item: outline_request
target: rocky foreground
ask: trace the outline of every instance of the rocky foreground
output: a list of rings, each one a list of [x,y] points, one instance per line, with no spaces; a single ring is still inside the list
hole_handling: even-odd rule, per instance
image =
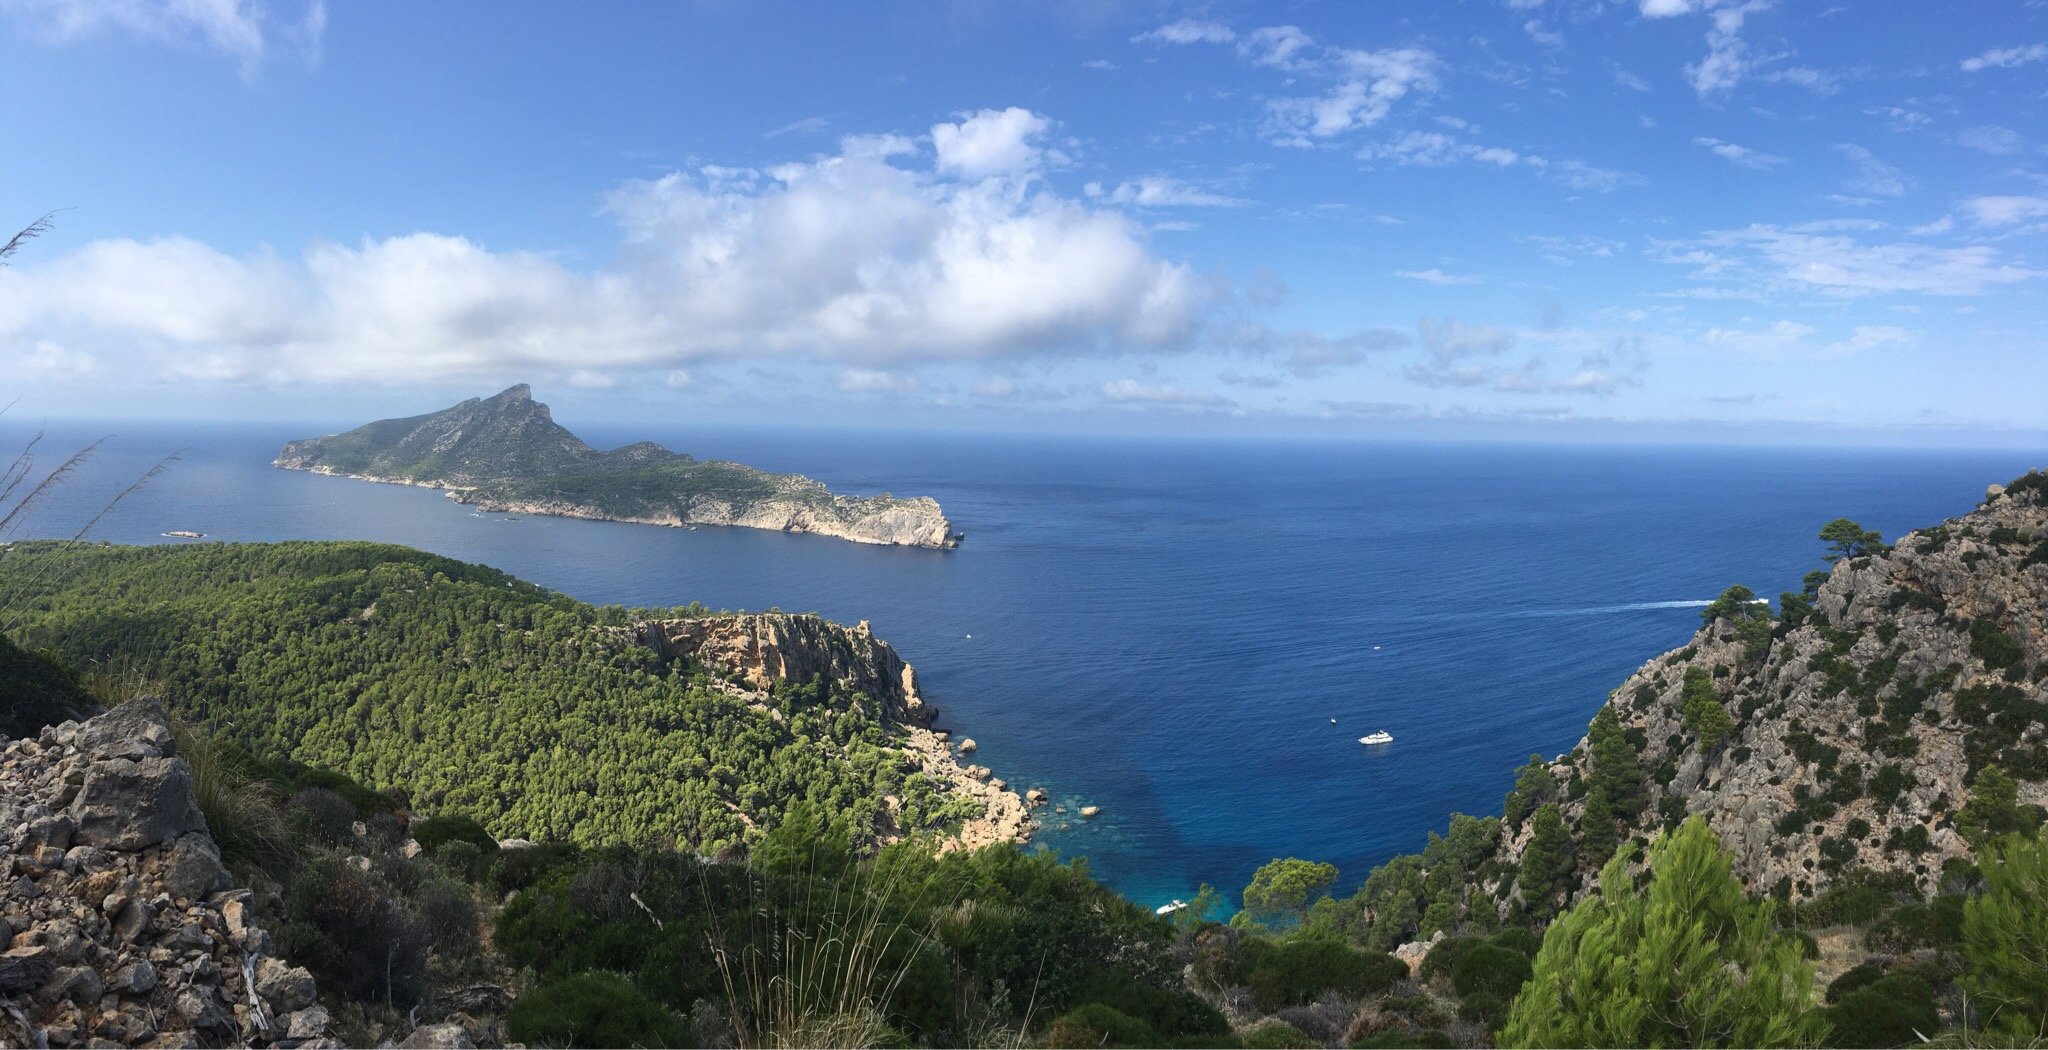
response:
[[[273,462],[278,467],[373,481],[444,489],[451,498],[484,510],[673,526],[722,525],[821,535],[863,543],[951,549],[962,539],[931,498],[861,497],[831,493],[822,483],[801,475],[767,473],[733,462],[702,461],[646,441],[609,451],[597,451],[554,422],[547,406],[532,399],[530,388],[521,383],[489,398],[474,398],[433,414],[377,421],[344,433],[289,442]]]
[[[144,697],[84,722],[46,727],[38,737],[13,741],[0,756],[0,842],[8,857],[8,887],[0,911],[9,946],[0,956],[0,1046],[221,1046],[225,1045],[336,1046],[311,974],[276,957],[270,935],[253,920],[251,893],[233,887],[195,799],[191,769],[178,754],[170,723],[160,702]]]

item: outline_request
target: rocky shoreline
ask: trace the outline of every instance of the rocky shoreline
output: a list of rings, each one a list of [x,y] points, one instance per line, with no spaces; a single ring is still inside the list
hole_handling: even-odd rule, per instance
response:
[[[737,678],[730,686],[758,699],[779,679],[805,683],[821,676],[881,703],[883,715],[904,734],[899,747],[917,770],[946,782],[955,794],[977,801],[984,815],[968,820],[941,843],[940,850],[971,849],[1002,842],[1028,842],[1035,824],[1030,804],[987,768],[962,761],[976,747],[971,740],[949,743],[950,733],[933,727],[938,713],[919,693],[914,669],[887,643],[874,637],[867,620],[849,628],[810,614],[741,613],[643,622],[632,627],[636,640],[665,654],[717,667]],[[902,840],[904,834],[883,835],[884,843]]]

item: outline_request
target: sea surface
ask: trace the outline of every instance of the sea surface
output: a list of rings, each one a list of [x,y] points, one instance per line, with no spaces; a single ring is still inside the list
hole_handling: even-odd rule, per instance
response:
[[[651,437],[675,449],[818,477],[842,492],[934,495],[968,540],[957,552],[899,549],[736,528],[681,529],[473,512],[433,491],[276,470],[268,464],[284,440],[344,429],[342,425],[54,425],[44,447],[63,450],[112,432],[97,459],[11,538],[71,534],[110,496],[166,452],[186,449],[169,472],[129,499],[91,535],[120,543],[165,543],[164,530],[195,529],[212,540],[365,539],[405,544],[496,567],[594,603],[815,611],[845,623],[866,619],[914,665],[943,726],[979,742],[977,758],[1018,789],[1042,784],[1064,806],[1101,805],[1100,818],[1049,826],[1036,841],[1087,862],[1098,877],[1145,905],[1191,895],[1205,881],[1233,894],[1265,860],[1286,855],[1334,862],[1350,887],[1392,854],[1417,850],[1455,812],[1496,813],[1518,763],[1572,748],[1608,691],[1647,658],[1687,643],[1703,604],[1734,582],[1774,597],[1820,564],[1819,525],[1845,515],[1889,536],[1971,510],[1989,482],[2009,480],[2048,457],[2015,452],[1162,441],[683,427],[583,428],[583,437],[603,447]],[[12,451],[27,435],[18,421],[0,429],[0,447]],[[1394,734],[1392,745],[1361,747],[1357,738],[1378,729]]]

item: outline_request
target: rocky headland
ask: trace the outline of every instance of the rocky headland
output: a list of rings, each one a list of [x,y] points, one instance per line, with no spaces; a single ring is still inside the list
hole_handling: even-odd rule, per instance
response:
[[[1812,898],[1849,871],[1902,872],[1929,893],[1939,885],[1947,861],[1974,856],[1964,807],[2006,777],[2020,807],[2048,804],[2048,474],[2035,472],[2006,487],[1993,485],[1976,511],[1902,536],[1888,549],[1837,558],[1810,597],[1812,609],[1772,620],[1738,610],[1708,620],[1685,647],[1650,660],[1612,692],[1606,706],[1637,754],[1644,797],[1637,812],[1623,819],[1618,839],[1647,839],[1690,814],[1704,817],[1734,854],[1737,871],[1753,889],[1796,902]],[[1591,735],[1549,764],[1540,795],[1556,800],[1566,825],[1583,831],[1600,751]],[[1538,820],[1526,813],[1504,824],[1498,858],[1511,873],[1529,850]],[[1696,712],[1703,697],[1721,705],[1729,720],[1725,733],[1702,733]],[[1591,892],[1596,862],[1578,871],[1568,899]],[[1520,893],[1504,879],[1492,887],[1504,901]]]
[[[849,628],[810,614],[744,613],[643,621],[631,628],[636,639],[660,652],[714,669],[726,675],[729,686],[751,699],[762,700],[780,679],[801,685],[822,678],[854,696],[873,699],[882,708],[874,713],[893,723],[900,736],[896,743],[912,769],[939,779],[980,808],[982,816],[966,819],[941,849],[973,848],[998,842],[1029,841],[1033,821],[1026,801],[983,766],[962,761],[976,749],[973,741],[949,742],[950,733],[935,728],[938,711],[919,695],[914,669],[887,643],[874,637],[867,620]]]
[[[608,451],[596,450],[553,421],[549,407],[533,399],[525,383],[488,398],[474,398],[433,414],[374,422],[344,433],[289,442],[273,462],[280,468],[387,483],[443,489],[451,499],[483,510],[672,526],[722,525],[821,535],[872,544],[952,549],[962,540],[931,497],[851,496],[832,493],[822,483],[801,475],[768,473],[730,461],[702,461],[646,441]]]

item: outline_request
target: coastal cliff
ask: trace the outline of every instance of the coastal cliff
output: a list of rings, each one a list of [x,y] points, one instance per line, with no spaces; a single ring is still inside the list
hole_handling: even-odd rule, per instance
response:
[[[547,405],[533,400],[529,386],[520,383],[490,398],[476,398],[428,415],[377,421],[344,433],[289,442],[273,462],[279,468],[447,490],[451,499],[485,510],[674,526],[721,525],[813,534],[872,544],[951,549],[962,539],[931,498],[861,497],[831,493],[821,482],[796,474],[773,474],[728,461],[702,461],[646,441],[605,452],[594,449],[555,422]]]
[[[1502,829],[1496,895],[1518,900],[1528,879],[1509,885],[1539,836],[1536,803],[1553,800],[1565,826],[1597,840],[1647,839],[1691,814],[1704,817],[1734,855],[1737,873],[1755,890],[1796,902],[1812,898],[1849,873],[1892,873],[1931,893],[1951,861],[1975,858],[1972,830],[2018,819],[2048,799],[2048,477],[2032,472],[2008,487],[1993,486],[1977,511],[1901,537],[1892,547],[1837,558],[1806,604],[1793,594],[1789,611],[1774,620],[1755,604],[1723,605],[1685,647],[1650,660],[1613,692],[1594,728],[1573,750],[1537,770],[1525,769]],[[1640,776],[1641,798],[1619,808],[1593,791],[1603,778]],[[1566,901],[1588,894],[1603,857],[1584,857],[1568,882]],[[1599,737],[1615,730],[1635,752],[1632,772],[1621,747],[1602,748]],[[1586,815],[1593,806],[1619,817],[1618,832],[1609,834]],[[1704,705],[1719,704],[1724,722]]]
[[[667,656],[687,660],[730,676],[730,684],[752,700],[763,700],[778,680],[804,685],[820,679],[854,697],[856,706],[872,698],[882,709],[872,713],[895,723],[901,735],[895,742],[911,769],[942,781],[980,810],[941,844],[944,850],[1030,840],[1033,821],[1026,800],[993,777],[987,767],[961,762],[972,743],[952,744],[949,733],[932,727],[938,712],[920,696],[914,670],[889,644],[874,637],[867,620],[850,628],[810,614],[741,613],[638,622],[632,629],[637,641]],[[893,841],[903,836],[887,829],[878,840]]]

